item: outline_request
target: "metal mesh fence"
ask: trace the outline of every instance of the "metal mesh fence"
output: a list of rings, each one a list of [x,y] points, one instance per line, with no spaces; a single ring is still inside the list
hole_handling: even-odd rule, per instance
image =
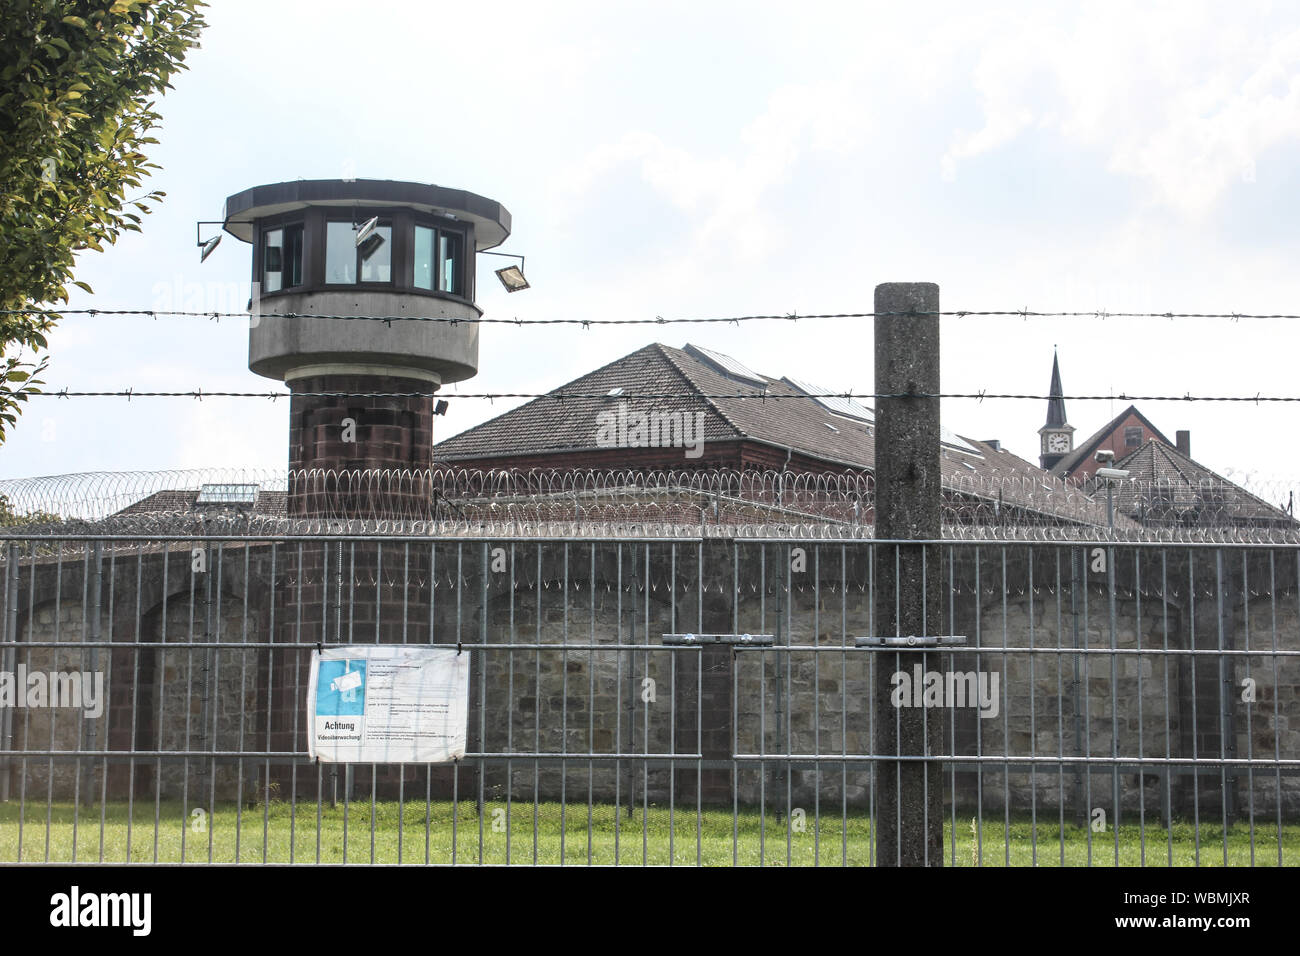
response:
[[[0,862],[452,862],[457,863],[874,864],[880,797],[900,763],[925,762],[942,788],[944,865],[1259,865],[1300,863],[1300,553],[1292,544],[937,540],[928,544],[944,593],[943,619],[932,631],[966,638],[961,647],[871,648],[882,606],[899,598],[878,588],[879,568],[906,545],[869,540],[572,535],[550,538],[384,534],[82,536],[12,529],[0,549],[0,679],[0,824]],[[324,764],[309,759],[305,745],[307,659],[315,648],[380,644],[454,645],[471,657],[468,751],[448,765]],[[911,706],[942,726],[937,748],[883,758],[877,734]],[[876,690],[883,669],[892,689],[886,698]]]

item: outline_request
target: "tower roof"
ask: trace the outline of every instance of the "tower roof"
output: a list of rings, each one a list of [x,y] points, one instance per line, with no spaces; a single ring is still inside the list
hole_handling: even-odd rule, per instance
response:
[[[1059,428],[1065,426],[1067,422],[1063,396],[1063,390],[1059,368],[1059,362],[1054,351],[1052,373],[1049,394],[1047,417],[1044,428]]]

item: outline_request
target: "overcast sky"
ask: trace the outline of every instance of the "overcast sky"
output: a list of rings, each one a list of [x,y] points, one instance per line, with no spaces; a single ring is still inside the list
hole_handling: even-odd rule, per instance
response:
[[[349,3],[216,0],[200,48],[164,99],[153,186],[168,192],[163,207],[105,253],[81,256],[77,276],[95,287],[70,307],[237,309],[246,303],[250,248],[231,237],[200,267],[194,222],[220,218],[225,197],[253,185],[303,178],[407,179],[469,190],[504,203],[515,223],[503,250],[526,255],[532,289],[508,297],[490,276],[501,260],[480,258],[479,304],[490,317],[518,317],[526,326],[483,327],[479,374],[460,390],[543,392],[653,341],[714,347],[763,372],[866,393],[873,388],[871,319],[724,326],[526,327],[529,320],[871,311],[874,285],[888,281],[937,281],[944,309],[1300,312],[1296,288],[1300,243],[1300,14],[1280,3],[1049,4],[671,3]],[[947,318],[942,324],[945,391],[1046,392],[1055,345],[1067,394],[1300,394],[1296,360],[1300,321]],[[0,452],[0,477],[211,466],[285,467],[288,403],[245,399],[70,399],[36,398]],[[69,318],[50,337],[51,389],[268,390],[283,387],[247,371],[248,320]],[[1189,427],[1195,458],[1226,475],[1300,479],[1300,406],[1146,402],[1138,406],[1167,434]],[[1036,460],[1045,402],[945,401],[944,425]],[[501,413],[511,403],[454,398],[437,439]],[[1119,401],[1067,402],[1068,418],[1083,439],[1125,406]]]

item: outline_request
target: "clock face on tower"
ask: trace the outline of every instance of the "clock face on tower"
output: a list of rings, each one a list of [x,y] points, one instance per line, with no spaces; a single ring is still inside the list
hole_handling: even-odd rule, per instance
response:
[[[1048,452],[1057,454],[1068,452],[1070,443],[1068,435],[1060,433],[1054,433],[1046,436],[1046,448]]]

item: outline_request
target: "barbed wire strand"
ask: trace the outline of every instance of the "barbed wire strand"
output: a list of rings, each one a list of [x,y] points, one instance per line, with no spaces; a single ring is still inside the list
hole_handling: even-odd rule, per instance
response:
[[[219,319],[308,318],[347,321],[375,321],[389,324],[400,321],[412,321],[456,324],[547,325],[608,326],[631,325],[705,324],[738,324],[742,322],[937,316],[958,318],[977,317],[1062,318],[1132,319],[1216,319],[1243,320],[1300,319],[1300,314],[1264,313],[1113,312],[1105,310],[1081,311],[1038,311],[1025,308],[1010,310],[959,310],[866,312],[757,314],[727,317],[633,318],[557,318],[535,319],[409,315],[350,315],[319,313],[235,312],[156,309],[56,309],[30,308],[0,310],[0,315],[65,317],[75,315],[125,317],[190,317]]]
[[[835,392],[812,394],[758,392],[698,393],[693,391],[623,392],[615,396],[604,392],[413,392],[352,391],[252,392],[205,390],[201,388],[188,391],[141,391],[129,387],[119,391],[88,391],[65,389],[28,392],[31,397],[60,398],[189,398],[199,400],[210,398],[254,398],[274,401],[296,397],[331,398],[406,398],[527,399],[554,398],[559,400],[620,398],[653,400],[693,397],[711,399],[813,400],[832,398],[881,400],[925,398],[975,400],[1034,400],[1158,402],[1291,403],[1300,402],[1300,396],[1240,395],[1131,395],[1126,393],[1058,396],[1025,393],[965,392],[913,392],[891,393]]]

